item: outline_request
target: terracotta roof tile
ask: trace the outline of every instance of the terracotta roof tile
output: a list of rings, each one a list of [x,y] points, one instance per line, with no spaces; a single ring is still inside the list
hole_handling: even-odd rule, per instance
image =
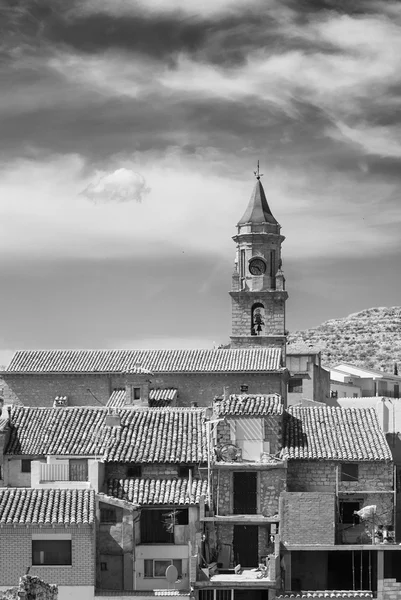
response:
[[[7,524],[63,524],[67,525],[80,524],[90,524],[94,523],[95,507],[95,494],[93,490],[51,489],[16,488],[1,488],[0,493],[0,523]]]
[[[392,461],[392,456],[384,434],[380,428],[375,410],[370,408],[341,408],[324,406],[320,407],[306,407],[294,406],[289,408],[285,417],[285,426],[284,443],[282,452],[283,458],[305,460],[332,460],[345,462],[366,461]]]
[[[215,401],[215,406],[219,416],[228,415],[259,416],[268,415],[281,415],[283,412],[283,406],[281,398],[278,394],[272,394],[268,395],[230,395],[229,399]]]
[[[69,407],[63,408],[15,407],[11,415],[12,421],[10,436],[5,453],[16,455],[77,455],[86,456],[99,455],[110,461],[135,462],[203,462],[207,461],[206,450],[203,441],[206,435],[204,409],[182,408],[116,409],[121,421],[121,427],[106,425],[106,417],[109,410],[105,407]]]
[[[173,388],[167,389],[153,389],[149,390],[149,407],[165,407],[170,406],[175,399],[177,394],[177,389]],[[125,406],[126,389],[114,389],[108,400],[106,406],[116,408]]]
[[[190,505],[199,504],[200,496],[207,496],[207,480],[192,479],[191,491],[189,488],[189,480],[184,478],[160,479],[134,478],[126,479],[112,479],[107,482],[108,491],[108,495],[131,502],[136,505],[153,505],[157,504],[180,505]]]
[[[188,372],[245,372],[276,371],[281,370],[281,348],[257,348],[255,349],[169,350],[57,350],[17,351],[6,371],[20,373],[49,373],[126,372],[138,365],[155,373]]]

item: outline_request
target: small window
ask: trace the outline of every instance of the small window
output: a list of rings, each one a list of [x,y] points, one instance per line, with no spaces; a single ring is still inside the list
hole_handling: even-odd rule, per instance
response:
[[[358,481],[358,464],[354,463],[343,463],[341,466],[341,481],[354,481],[352,482]]]
[[[72,565],[71,540],[32,540],[32,565]]]
[[[108,570],[107,565],[107,563],[105,562],[101,562],[100,565],[100,570],[102,571],[106,571]]]
[[[135,400],[139,400],[141,397],[141,388],[139,387],[133,387],[133,399]]]
[[[241,384],[240,386],[240,390],[241,394],[245,394],[248,393],[249,386],[246,384]]]
[[[358,396],[359,398],[358,393],[353,393],[353,398],[358,398]]]
[[[190,470],[191,470],[189,466],[183,465],[185,466],[179,466],[178,469],[178,476],[181,478],[188,478],[189,476]]]
[[[103,523],[108,523],[115,524],[117,521],[116,511],[114,507],[109,507],[105,508],[101,508],[100,511],[100,522]]]
[[[303,391],[303,382],[302,378],[294,378],[289,380],[288,387],[288,392],[291,393],[302,393]]]
[[[31,473],[31,460],[27,459],[22,459],[21,462],[21,472],[24,473]]]
[[[351,525],[355,525],[359,524],[359,516],[354,513],[360,509],[360,503],[358,502],[340,501],[339,506],[340,518],[340,522],[344,524]]]
[[[129,465],[127,468],[127,476],[130,477],[141,477],[142,473],[142,469],[141,465],[137,465],[133,464],[134,465]]]

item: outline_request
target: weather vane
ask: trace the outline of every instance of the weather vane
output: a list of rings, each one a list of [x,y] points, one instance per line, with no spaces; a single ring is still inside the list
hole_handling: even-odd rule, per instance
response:
[[[254,171],[255,177],[256,175],[257,180],[261,180],[259,179],[264,175],[260,173],[259,164],[259,159],[257,162],[257,171]]]

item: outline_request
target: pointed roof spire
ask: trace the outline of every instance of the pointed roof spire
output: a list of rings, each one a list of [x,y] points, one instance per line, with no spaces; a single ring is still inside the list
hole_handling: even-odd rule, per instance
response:
[[[257,169],[254,173],[257,181],[247,208],[243,216],[238,223],[238,225],[243,225],[247,223],[265,223],[278,224],[270,210],[260,178],[264,175],[260,173],[259,166],[259,159],[257,165]]]

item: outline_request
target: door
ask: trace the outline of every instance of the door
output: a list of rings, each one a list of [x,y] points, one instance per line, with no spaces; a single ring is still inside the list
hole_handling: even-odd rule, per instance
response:
[[[70,459],[69,464],[69,481],[88,481],[88,463],[87,459]]]
[[[233,542],[234,550],[234,561],[236,565],[239,564],[243,567],[257,567],[259,562],[258,557],[258,527],[253,525],[234,525],[234,538]]]
[[[233,472],[233,510],[234,514],[257,514],[257,472]]]

